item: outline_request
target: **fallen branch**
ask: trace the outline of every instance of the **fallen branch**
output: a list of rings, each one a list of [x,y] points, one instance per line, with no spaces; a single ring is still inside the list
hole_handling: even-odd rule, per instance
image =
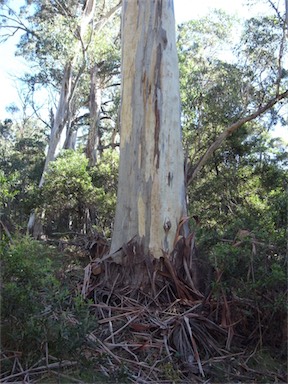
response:
[[[38,367],[33,368],[29,368],[18,373],[12,374],[4,378],[2,378],[0,382],[3,383],[9,382],[10,380],[18,377],[23,375],[41,373],[46,372],[50,370],[57,369],[74,366],[78,364],[78,362],[74,361],[63,361],[61,362],[53,363],[46,365],[45,365]]]

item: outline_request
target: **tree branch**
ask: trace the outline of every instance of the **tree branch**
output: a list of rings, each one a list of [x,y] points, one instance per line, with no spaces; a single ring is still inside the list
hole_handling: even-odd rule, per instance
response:
[[[9,13],[16,17],[15,18],[4,14],[0,14],[0,18],[2,18],[2,24],[0,25],[0,29],[14,29],[12,36],[19,30],[21,30],[36,37],[38,40],[39,38],[39,37],[36,32],[28,28],[23,22],[17,15],[15,11],[11,8],[7,7]],[[3,20],[8,20],[16,24],[14,25],[8,25],[3,22]],[[9,36],[7,33],[6,35],[2,35],[2,36],[6,36],[8,35],[7,39]]]
[[[276,96],[263,106],[259,107],[256,111],[234,123],[224,130],[218,137],[210,146],[206,151],[204,155],[203,155],[195,166],[190,166],[188,172],[187,179],[186,181],[188,185],[194,180],[196,176],[216,150],[220,147],[225,139],[231,135],[238,129],[246,123],[253,120],[265,112],[270,109],[281,100],[288,97],[288,90],[284,91],[286,92],[280,94]]]
[[[122,2],[122,0],[120,0],[119,3],[109,10],[106,15],[102,17],[100,21],[96,23],[95,28],[98,31],[96,32],[100,32],[102,29],[112,16],[114,16],[114,15],[121,6]]]

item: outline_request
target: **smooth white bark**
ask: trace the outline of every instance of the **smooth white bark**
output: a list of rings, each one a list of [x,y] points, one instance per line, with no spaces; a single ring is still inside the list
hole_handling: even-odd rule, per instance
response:
[[[156,258],[162,257],[163,252],[172,252],[178,224],[182,216],[186,214],[183,160],[183,152],[181,139],[179,77],[176,45],[173,0],[142,0],[138,1],[124,0],[122,7],[122,90],[120,164],[117,204],[111,253],[115,252],[123,245],[136,236],[143,247],[145,253],[149,252]]]

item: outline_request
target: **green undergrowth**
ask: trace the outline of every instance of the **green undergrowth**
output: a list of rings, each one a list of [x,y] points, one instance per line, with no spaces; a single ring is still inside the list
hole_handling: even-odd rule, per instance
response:
[[[12,242],[3,236],[0,247],[1,261],[1,337],[2,379],[12,373],[16,355],[22,369],[28,369],[41,360],[38,366],[60,362],[62,366],[47,370],[37,377],[38,383],[67,383],[76,382],[89,383],[106,382],[121,383],[130,382],[131,374],[125,365],[113,364],[113,369],[107,369],[110,357],[89,343],[88,334],[98,329],[97,320],[89,302],[83,300],[80,293],[83,280],[83,269],[89,261],[87,255],[71,245],[61,251],[45,242],[36,241],[27,236],[14,236]],[[251,242],[247,242],[236,248],[229,244],[215,245],[211,251],[211,265],[223,274],[219,281],[211,281],[212,295],[212,304],[219,298],[219,304],[224,292],[229,303],[236,332],[231,351],[231,358],[209,360],[203,363],[206,379],[213,383],[223,382],[269,383],[280,382],[286,371],[286,343],[279,335],[285,336],[285,330],[281,331],[285,315],[285,299],[282,295],[284,284],[285,272],[278,268],[278,264],[272,259],[261,279],[262,267],[259,262],[263,255],[253,254],[258,263],[253,264],[255,277],[251,278],[251,252],[245,267],[244,258],[246,249],[251,250]],[[181,373],[176,361],[164,362],[158,367],[161,371],[161,377],[170,382],[180,382]],[[232,297],[245,297],[244,306],[235,307],[229,296],[229,287],[233,290]],[[239,274],[246,277],[246,281],[239,279]],[[254,317],[258,312],[262,317]]]
[[[13,243],[3,238],[0,246],[1,266],[1,379],[25,369],[29,370],[29,377],[40,383],[70,383],[74,382],[89,383],[126,382],[125,366],[104,374],[99,367],[105,356],[90,351],[87,335],[97,329],[97,320],[91,310],[89,301],[83,300],[81,296],[81,285],[83,281],[83,268],[90,262],[86,254],[71,245],[64,250],[59,251],[56,247],[34,240],[27,236],[13,237]],[[32,371],[33,366],[44,368],[42,373]],[[15,382],[18,377],[16,376],[8,381]]]
[[[1,351],[5,357],[2,363],[2,373],[11,370],[14,361],[6,356],[17,354],[20,365],[28,367],[43,357],[51,362],[68,360],[80,362],[77,368],[79,377],[89,370],[80,368],[90,364],[83,353],[85,342],[85,336],[97,327],[97,320],[90,314],[89,304],[83,300],[80,294],[80,285],[83,278],[83,266],[89,262],[87,258],[80,257],[73,249],[61,253],[55,248],[27,237],[15,237],[12,243],[2,238],[0,251],[1,255]]]

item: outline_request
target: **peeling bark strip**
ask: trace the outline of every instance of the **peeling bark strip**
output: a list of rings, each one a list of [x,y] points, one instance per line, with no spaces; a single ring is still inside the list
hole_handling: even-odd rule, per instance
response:
[[[154,138],[155,142],[154,147],[154,157],[156,160],[156,167],[158,170],[159,166],[160,153],[159,148],[159,140],[160,122],[160,111],[158,107],[158,102],[156,99],[155,104],[155,121],[156,119],[155,126],[155,134]]]
[[[138,238],[145,252],[159,259],[166,252],[172,252],[178,224],[182,216],[186,215],[182,143],[181,142],[179,81],[178,60],[176,46],[173,0],[124,0],[122,8],[122,76],[121,121],[121,138],[118,195],[112,243],[110,252],[114,253],[133,238]]]

